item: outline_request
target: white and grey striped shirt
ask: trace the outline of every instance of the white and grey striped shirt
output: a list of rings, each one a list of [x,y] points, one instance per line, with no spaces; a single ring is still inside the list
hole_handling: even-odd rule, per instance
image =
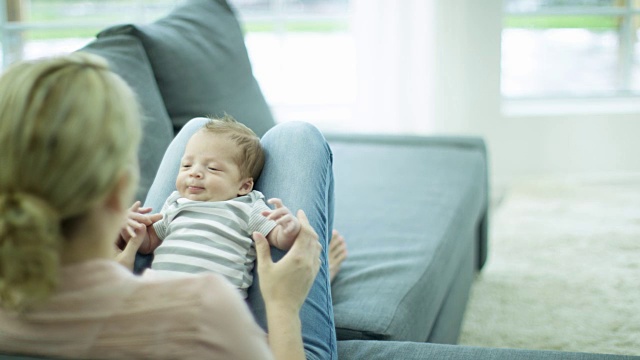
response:
[[[256,257],[255,247],[251,235],[256,231],[266,235],[276,226],[275,222],[267,219],[260,213],[270,208],[265,204],[263,194],[254,190],[248,194],[230,200],[213,202],[195,201],[184,198],[176,191],[169,196],[162,209],[163,219],[154,224],[154,228],[162,244],[154,251],[153,270],[186,273],[193,273],[213,271],[224,276],[241,291],[242,296],[246,298],[248,288],[252,283],[252,271]]]

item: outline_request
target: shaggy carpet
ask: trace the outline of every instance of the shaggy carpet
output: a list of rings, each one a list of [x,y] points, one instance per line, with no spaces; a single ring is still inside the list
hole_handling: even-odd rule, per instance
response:
[[[640,355],[640,176],[610,176],[605,178],[544,180],[515,186],[505,194],[504,199],[494,210],[492,215],[489,260],[473,285],[459,343],[464,345],[635,355]]]

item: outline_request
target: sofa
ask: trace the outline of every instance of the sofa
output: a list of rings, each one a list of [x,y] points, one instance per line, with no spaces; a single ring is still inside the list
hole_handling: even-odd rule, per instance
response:
[[[335,181],[335,227],[343,233],[348,243],[349,257],[331,286],[340,359],[622,359],[630,357],[597,354],[481,348],[455,345],[459,335],[471,284],[487,259],[489,194],[488,157],[486,146],[482,138],[445,136],[436,137],[350,134],[325,134],[333,153]],[[253,75],[240,26],[233,8],[224,0],[188,0],[165,17],[149,24],[131,24],[114,26],[100,32],[95,40],[80,50],[102,55],[136,92],[143,112],[144,136],[140,150],[141,182],[136,197],[144,199],[165,150],[175,133],[192,117],[230,114],[261,135],[276,123]]]

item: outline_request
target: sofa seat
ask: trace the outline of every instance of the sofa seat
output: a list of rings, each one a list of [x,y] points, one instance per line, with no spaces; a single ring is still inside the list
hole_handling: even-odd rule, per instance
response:
[[[479,239],[487,235],[481,233],[487,205],[487,163],[484,143],[477,139],[447,139],[395,136],[349,136],[327,136],[334,154],[336,210],[334,226],[348,238],[349,256],[332,287],[336,324],[338,339],[433,341],[432,331],[437,323],[452,323],[439,319],[450,304],[456,303],[454,326],[439,341],[450,343],[456,342],[473,274],[484,259],[480,259]],[[463,279],[464,286],[456,286],[464,291],[453,291],[458,279]]]

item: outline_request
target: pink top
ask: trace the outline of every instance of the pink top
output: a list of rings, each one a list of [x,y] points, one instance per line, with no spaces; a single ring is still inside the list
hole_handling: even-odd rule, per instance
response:
[[[65,267],[62,272],[62,281],[58,292],[43,306],[22,316],[13,315],[0,309],[0,351],[7,353],[83,358],[90,358],[215,359],[272,359],[265,334],[255,322],[248,308],[235,289],[224,278],[213,274],[180,276],[167,278],[149,271],[142,277],[136,276],[117,263],[106,260],[95,260]]]

